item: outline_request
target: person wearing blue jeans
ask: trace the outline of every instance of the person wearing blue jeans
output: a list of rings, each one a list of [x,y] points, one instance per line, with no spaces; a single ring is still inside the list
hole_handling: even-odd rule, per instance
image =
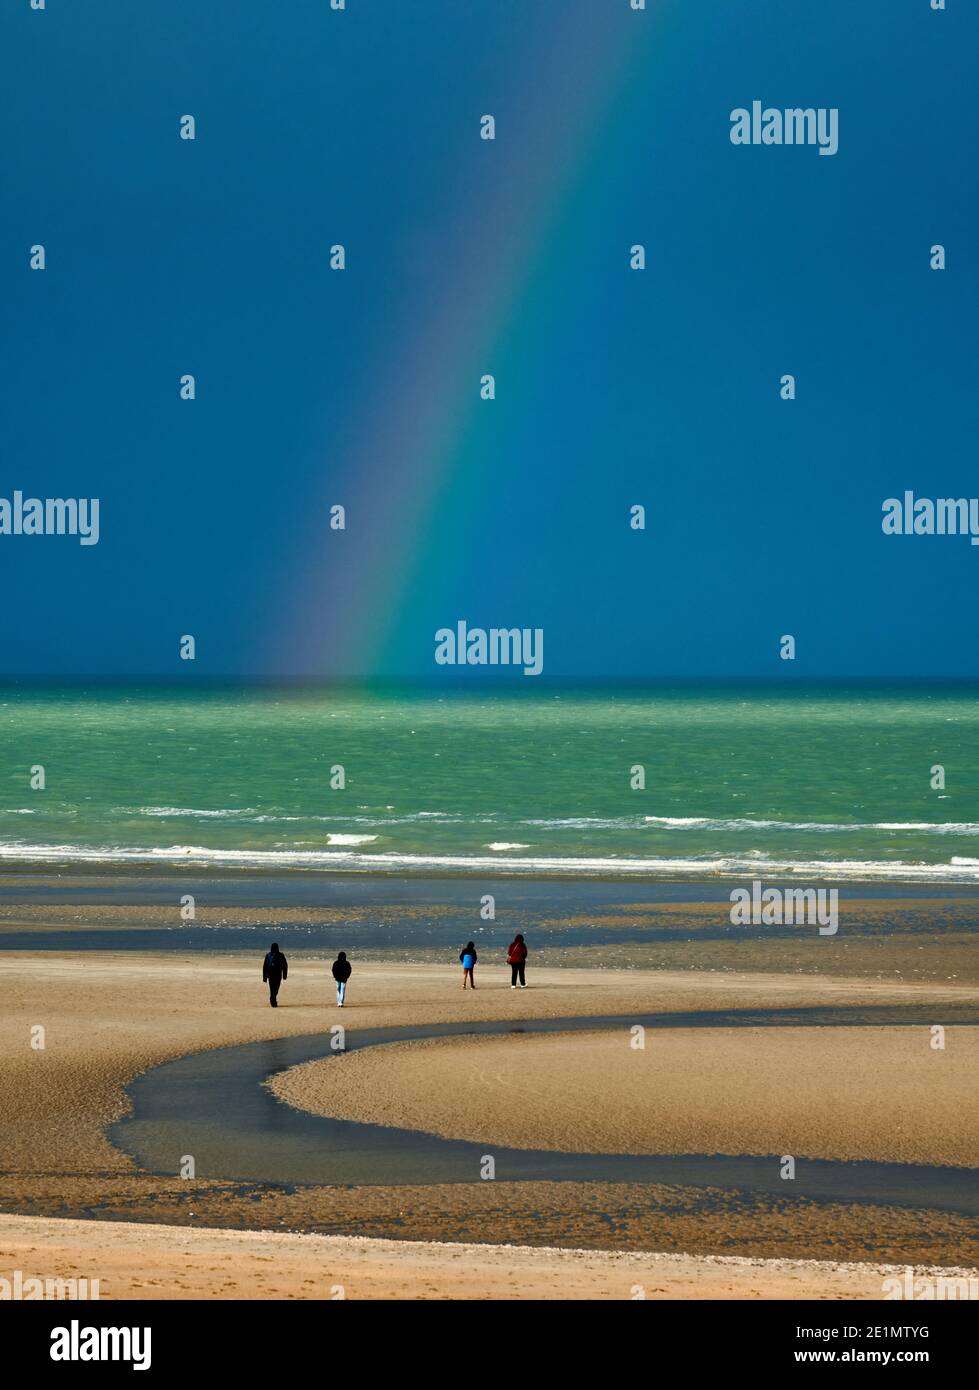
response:
[[[336,983],[337,1007],[344,1007],[346,988],[352,969],[345,952],[340,951],[337,958],[332,967],[332,973]]]

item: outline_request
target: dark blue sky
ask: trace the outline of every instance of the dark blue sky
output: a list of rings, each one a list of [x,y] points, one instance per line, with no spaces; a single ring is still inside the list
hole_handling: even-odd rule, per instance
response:
[[[922,497],[976,495],[977,6],[958,0],[936,14],[925,0],[654,0],[638,15],[625,0],[353,0],[338,14],[323,0],[50,0],[44,13],[10,0],[0,15],[5,167],[0,266],[6,333],[0,493],[101,498],[101,542],[0,536],[3,607],[0,675],[433,675],[434,629],[450,623],[544,627],[547,675],[601,677],[979,676],[976,606],[979,551],[962,538],[885,538],[880,503],[909,488]],[[767,105],[839,107],[839,151],[731,145],[729,112],[758,98]],[[347,533],[326,527],[331,502],[349,506]],[[195,666],[176,660],[181,633],[198,640]],[[777,659],[781,633],[798,639],[795,665]],[[648,270],[628,270],[628,247],[646,244]],[[197,375],[198,400],[179,401],[181,373]],[[497,400],[478,400],[481,373],[497,375]],[[647,506],[646,532],[629,531],[630,504]],[[478,140],[479,116],[497,116],[496,142]],[[29,271],[28,248],[43,242],[49,268]],[[929,270],[929,246],[947,246],[948,270]],[[332,243],[347,246],[348,269],[329,271]],[[177,138],[182,114],[196,115],[197,140]],[[780,401],[779,378],[796,375],[798,399]]]

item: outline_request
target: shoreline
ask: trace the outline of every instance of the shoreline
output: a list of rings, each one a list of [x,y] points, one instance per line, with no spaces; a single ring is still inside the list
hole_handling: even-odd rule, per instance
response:
[[[571,856],[531,857],[488,855],[365,854],[326,850],[250,850],[189,847],[71,850],[34,846],[24,855],[8,846],[0,846],[0,875],[6,876],[6,866],[15,866],[12,877],[29,879],[61,871],[58,876],[125,872],[137,877],[170,872],[221,875],[307,877],[455,882],[488,875],[509,881],[565,884],[584,883],[720,886],[728,882],[740,885],[759,879],[839,889],[920,888],[979,890],[979,858],[963,858],[963,863],[896,863],[893,872],[886,861],[759,859],[738,863],[737,856],[727,854],[714,870],[701,858],[662,860],[616,856],[614,860]]]

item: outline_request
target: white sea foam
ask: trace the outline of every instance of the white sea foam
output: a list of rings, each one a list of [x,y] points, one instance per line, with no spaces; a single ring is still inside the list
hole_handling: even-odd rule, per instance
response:
[[[418,812],[395,816],[387,815],[341,815],[281,813],[277,811],[259,812],[254,808],[233,808],[205,809],[169,806],[144,806],[140,807],[114,807],[114,812],[121,815],[162,818],[238,819],[257,824],[296,823],[329,823],[356,824],[378,827],[436,819],[448,823],[458,823],[469,818],[452,816],[445,812]],[[31,810],[21,814],[35,814]]]
[[[529,818],[517,820],[514,824],[550,829],[617,829],[640,828],[643,820],[632,817],[607,818],[599,817],[582,817],[546,818]]]
[[[880,830],[917,832],[939,834],[979,835],[979,823],[966,822],[952,823],[918,822],[801,822],[746,818],[669,817],[645,816],[643,822],[677,828],[700,828],[725,831],[755,831],[760,829],[790,832],[811,832],[838,833]]]
[[[686,827],[703,826],[721,822],[712,822],[706,817],[690,817],[644,816],[644,823],[656,823],[676,827]]]
[[[979,884],[979,860],[961,859],[932,864],[865,860],[785,859],[744,855],[707,855],[698,857],[516,856],[505,860],[485,855],[366,852],[352,848],[316,850],[238,850],[189,845],[158,847],[52,845],[0,842],[0,861],[31,863],[80,863],[125,864],[195,863],[219,867],[357,870],[363,872],[394,872],[434,870],[463,873],[502,869],[519,874],[667,878],[752,878],[763,876],[824,881],[888,881]]]
[[[251,817],[257,814],[253,808],[234,808],[204,809],[173,807],[146,806],[137,808],[118,807],[114,808],[116,812],[155,818],[171,818],[182,817],[214,819]]]
[[[646,815],[639,817],[593,817],[585,816],[518,819],[515,824],[545,829],[620,830],[651,828],[732,832],[755,832],[761,830],[818,833],[848,833],[880,830],[917,832],[939,834],[979,835],[979,823],[967,822],[944,823],[939,822],[804,822],[745,817],[667,816]]]
[[[328,844],[332,846],[354,846],[374,842],[379,838],[375,835],[360,835],[352,834],[330,833],[327,837]]]
[[[979,822],[806,822],[744,817],[664,816],[647,815],[640,817],[608,817],[578,816],[516,819],[512,824],[544,829],[623,830],[656,827],[679,830],[702,830],[716,832],[752,832],[768,830],[790,833],[852,833],[872,831],[905,832],[940,835],[979,836]],[[158,818],[241,819],[257,824],[294,823],[337,823],[380,827],[434,820],[444,824],[480,823],[487,824],[504,820],[502,816],[491,814],[461,816],[439,811],[424,811],[394,815],[340,815],[258,812],[252,808],[207,809],[149,806],[132,808],[114,807],[118,813]],[[7,814],[35,814],[30,809]]]
[[[488,844],[484,847],[492,851],[509,851],[530,848],[527,844],[516,842],[507,842],[493,842]]]

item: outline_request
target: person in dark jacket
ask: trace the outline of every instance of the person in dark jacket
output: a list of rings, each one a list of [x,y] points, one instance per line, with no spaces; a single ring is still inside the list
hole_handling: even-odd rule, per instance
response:
[[[528,953],[523,934],[517,934],[508,949],[507,962],[511,968],[511,988],[516,989],[519,976],[520,988],[526,988],[525,973],[525,964]]]
[[[467,981],[475,990],[474,975],[474,967],[478,958],[474,943],[470,942],[463,948],[459,958],[462,964],[464,973],[463,989],[467,988]]]
[[[332,967],[333,978],[336,982],[337,1004],[339,1008],[344,1006],[346,986],[353,968],[347,959],[345,952],[340,951],[337,958]]]
[[[263,982],[268,982],[271,1008],[277,1007],[277,996],[282,981],[287,978],[288,968],[286,957],[280,951],[277,943],[272,943],[270,950],[264,959],[263,966]]]

